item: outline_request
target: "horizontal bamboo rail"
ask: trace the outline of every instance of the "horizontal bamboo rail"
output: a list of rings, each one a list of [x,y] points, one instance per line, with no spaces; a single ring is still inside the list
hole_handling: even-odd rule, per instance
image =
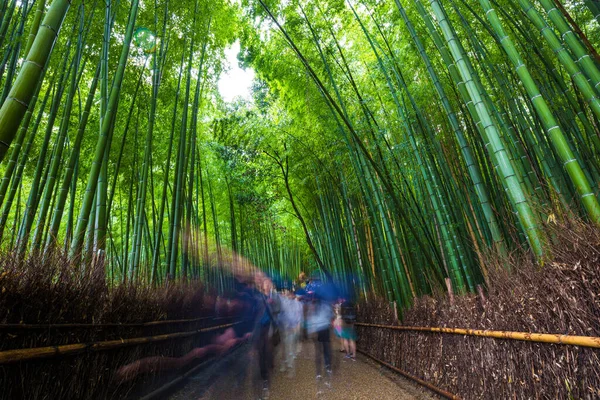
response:
[[[357,349],[357,351],[372,359],[382,365],[400,374],[405,377],[414,381],[424,386],[445,398],[455,400],[460,400],[460,397],[437,387],[433,385],[428,382],[414,376],[390,364],[383,361],[364,351]]]
[[[152,336],[87,343],[83,343],[64,345],[22,349],[17,349],[4,351],[0,351],[0,365],[18,362],[27,361],[45,358],[54,358],[58,356],[62,356],[73,355],[87,351],[96,352],[131,346],[146,344],[175,339],[190,337],[198,334],[222,329],[230,327],[239,323],[239,322],[198,329],[193,331],[182,332]]]
[[[369,327],[402,331],[416,331],[442,333],[483,337],[512,340],[557,344],[580,346],[585,347],[600,348],[600,337],[582,336],[555,334],[502,331],[454,328],[399,326],[362,323],[357,322],[355,326]]]
[[[0,330],[10,330],[21,329],[25,330],[46,329],[65,329],[88,328],[107,328],[148,327],[164,325],[168,325],[199,322],[205,320],[216,320],[232,318],[236,318],[237,316],[225,317],[206,316],[208,317],[202,317],[190,319],[168,320],[162,320],[134,323],[103,323],[99,324],[89,323],[75,323],[53,324],[0,324]]]

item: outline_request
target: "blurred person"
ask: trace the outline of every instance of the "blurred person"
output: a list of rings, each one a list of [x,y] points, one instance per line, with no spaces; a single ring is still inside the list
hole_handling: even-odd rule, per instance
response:
[[[317,395],[322,394],[321,385],[325,374],[325,386],[330,389],[332,376],[331,361],[330,327],[333,321],[333,313],[332,304],[325,298],[317,293],[315,293],[313,300],[310,304],[307,317],[307,329],[309,336],[313,338],[315,349],[315,360],[317,387]]]
[[[182,368],[198,360],[203,359],[209,356],[220,356],[226,353],[237,345],[242,343],[251,338],[252,330],[252,325],[242,322],[236,324],[213,336],[212,340],[207,344],[201,347],[196,347],[186,354],[180,357],[171,357],[159,356],[145,357],[118,368],[115,374],[115,381],[120,383],[134,379],[141,374],[152,373],[156,374],[162,371],[167,371]],[[249,310],[253,309],[252,299],[242,293],[238,292],[230,302],[243,309]],[[204,306],[214,309],[216,302],[215,297],[208,294],[204,298]],[[220,304],[226,304],[222,300]]]
[[[171,370],[183,368],[195,360],[202,359],[210,355],[221,355],[233,348],[236,345],[246,340],[250,337],[249,333],[241,337],[237,336],[232,328],[228,328],[227,330],[213,339],[213,343],[194,349],[182,357],[172,357],[156,356],[143,358],[121,367],[115,372],[115,380],[120,383],[136,378],[139,374],[150,373],[157,373],[161,371]]]
[[[308,281],[308,279],[305,273],[304,272],[300,272],[298,279],[298,284],[299,288],[304,290],[306,288]]]
[[[288,290],[284,289],[278,295],[280,309],[276,320],[278,324],[278,331],[280,335],[280,339],[282,339],[284,344],[281,359],[281,364],[279,370],[281,372],[285,372],[287,363],[286,344],[288,326],[287,321],[288,314],[286,309],[288,305]],[[277,354],[277,349],[275,346],[274,350]]]
[[[235,300],[231,302],[233,315],[238,316],[238,321],[233,327],[237,336],[244,335],[251,338],[258,312],[256,302],[256,294],[257,290],[254,286],[254,280],[247,277],[239,277],[242,279],[235,279],[235,287],[236,295]],[[228,366],[228,378],[221,382],[222,386],[234,390],[237,398],[245,397],[244,390],[248,374],[252,369],[252,352],[247,350],[241,352],[235,357],[235,361]]]
[[[303,306],[293,293],[288,292],[281,302],[282,309],[281,318],[284,340],[284,350],[282,366],[282,373],[287,367],[288,371],[288,375],[291,379],[295,374],[295,361],[297,354],[297,345],[303,317]]]
[[[256,305],[257,311],[252,336],[253,348],[257,356],[262,387],[260,398],[263,400],[269,399],[269,393],[271,373],[273,366],[273,356],[274,356],[272,339],[277,323],[272,312],[271,307],[274,303],[272,297],[273,286],[271,280],[262,273],[256,273],[256,286],[261,290],[256,292]]]
[[[356,353],[356,333],[354,325],[356,321],[356,309],[354,303],[346,299],[342,304],[341,307],[342,327],[341,336],[346,354],[345,358],[355,361]]]
[[[305,289],[297,289],[294,293],[296,300],[299,304],[299,308],[301,311],[301,322],[299,327],[298,332],[296,343],[297,346],[296,353],[298,355],[302,354],[303,342],[308,340],[306,329],[307,303],[307,297]],[[309,357],[306,354],[305,357]]]
[[[342,334],[343,322],[341,314],[341,305],[344,299],[340,299],[335,303],[334,308],[334,312],[335,318],[333,324],[334,331],[336,336],[339,340],[339,352],[345,352],[344,339],[342,338]]]

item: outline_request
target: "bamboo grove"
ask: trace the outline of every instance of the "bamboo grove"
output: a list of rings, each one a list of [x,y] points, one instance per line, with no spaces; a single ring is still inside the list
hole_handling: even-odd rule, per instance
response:
[[[232,250],[273,275],[287,279],[316,269],[365,293],[376,292],[407,307],[414,297],[444,288],[448,277],[456,292],[471,291],[487,281],[486,256],[509,257],[514,251],[527,251],[544,266],[554,239],[544,227],[557,218],[580,218],[600,225],[600,57],[596,50],[600,35],[600,8],[595,1],[529,0],[355,0],[130,1],[0,0],[0,173],[0,233],[3,247],[24,256],[62,249],[83,269],[103,258],[110,281],[160,284],[169,279],[198,277],[223,290],[226,284],[224,267]],[[241,42],[240,63],[257,71],[251,100],[222,101],[217,86],[223,71],[224,49],[235,41]]]

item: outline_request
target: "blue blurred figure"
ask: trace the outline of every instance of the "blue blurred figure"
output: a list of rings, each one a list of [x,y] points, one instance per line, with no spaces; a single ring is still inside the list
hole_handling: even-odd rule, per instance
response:
[[[331,389],[332,370],[331,363],[332,359],[331,352],[330,330],[334,318],[333,307],[333,303],[337,297],[335,286],[329,282],[323,283],[318,276],[313,276],[310,283],[307,286],[307,292],[312,295],[312,301],[308,303],[307,324],[307,332],[314,342],[315,350],[315,358],[317,389],[317,395],[322,394],[322,384]]]

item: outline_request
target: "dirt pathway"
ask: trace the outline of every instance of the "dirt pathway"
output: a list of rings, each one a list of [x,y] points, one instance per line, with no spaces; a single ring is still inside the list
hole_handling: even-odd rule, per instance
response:
[[[342,353],[334,351],[332,388],[328,389],[323,386],[323,394],[317,395],[314,359],[314,347],[306,343],[303,352],[298,358],[294,377],[290,377],[289,372],[279,372],[280,357],[276,357],[276,362],[268,400],[305,400],[309,399],[330,400],[429,400],[436,398],[423,388],[394,374],[359,355],[356,361],[345,360]],[[258,380],[255,378],[257,361],[244,348],[234,354],[217,367],[189,379],[185,387],[170,397],[170,400],[198,399],[241,400],[257,400],[262,392],[252,384]]]

